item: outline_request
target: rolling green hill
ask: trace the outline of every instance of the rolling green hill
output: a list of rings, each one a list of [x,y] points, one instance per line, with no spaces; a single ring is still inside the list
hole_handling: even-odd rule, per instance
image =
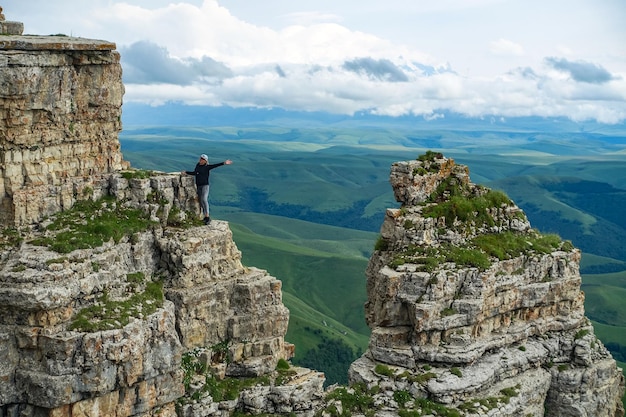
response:
[[[235,223],[237,216],[226,215],[222,217],[230,221],[234,239],[243,256],[242,261],[247,265],[264,269],[283,281],[283,291],[293,295],[326,316],[339,320],[347,327],[360,334],[369,334],[364,320],[363,305],[366,300],[365,285],[365,269],[367,265],[367,258],[361,254],[356,256],[350,253],[352,245],[373,248],[376,236],[373,232],[366,241],[363,232],[355,231],[352,236],[349,229],[344,230],[298,221],[303,226],[296,242],[306,236],[307,230],[317,229],[317,232],[327,229],[329,236],[336,235],[338,239],[333,242],[313,240],[305,245],[294,244],[289,241],[255,233],[248,227]],[[266,223],[275,222],[275,224],[288,223],[285,219],[269,216],[263,216]]]
[[[612,332],[612,337],[617,337],[619,341],[626,342],[626,309],[623,308],[624,299],[626,299],[626,271],[613,273],[583,275],[583,288],[586,298],[586,313],[589,318],[598,323],[617,328],[621,328],[621,331]],[[626,356],[622,359],[626,360]]]
[[[283,282],[284,302],[292,313],[287,339],[296,344],[296,360],[304,360],[308,353],[341,357],[324,372],[334,376],[344,369],[342,348],[346,347],[355,355],[366,348],[369,332],[364,322],[365,269],[386,209],[397,206],[388,181],[390,165],[396,161],[413,159],[428,149],[436,150],[469,167],[472,181],[505,192],[525,211],[533,226],[544,232],[555,232],[583,250],[583,289],[587,295],[586,308],[599,336],[617,357],[626,349],[623,324],[626,317],[626,304],[617,301],[626,294],[626,283],[621,275],[626,271],[626,186],[626,143],[620,130],[609,134],[559,131],[549,134],[520,130],[508,131],[503,127],[487,131],[460,128],[432,131],[402,129],[389,125],[373,129],[353,126],[308,128],[280,127],[131,127],[120,135],[124,156],[134,167],[172,172],[193,168],[200,153],[207,153],[213,163],[229,158],[235,163],[211,172],[211,215],[229,221],[245,264],[265,269]],[[321,347],[328,346],[332,352],[320,352]]]

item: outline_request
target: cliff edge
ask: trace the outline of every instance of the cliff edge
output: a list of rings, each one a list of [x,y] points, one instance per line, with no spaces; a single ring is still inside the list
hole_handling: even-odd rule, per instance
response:
[[[22,25],[2,19],[0,43],[0,347],[0,416],[225,416],[236,412],[311,415],[322,394],[324,374],[288,364],[295,348],[284,340],[290,314],[282,302],[281,282],[261,269],[243,266],[227,222],[214,221],[206,227],[198,220],[195,184],[192,177],[131,169],[120,151],[121,109],[124,90],[119,56],[112,42],[62,36],[22,36]]]

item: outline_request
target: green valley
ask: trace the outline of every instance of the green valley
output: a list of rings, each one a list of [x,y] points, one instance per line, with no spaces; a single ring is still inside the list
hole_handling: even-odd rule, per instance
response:
[[[620,301],[626,293],[626,211],[626,132],[615,128],[606,132],[560,131],[550,134],[521,129],[482,130],[478,127],[450,127],[438,130],[388,126],[360,127],[345,124],[333,126],[294,127],[259,126],[235,127],[130,126],[120,136],[124,157],[136,168],[175,172],[194,167],[199,153],[207,153],[213,163],[232,158],[234,164],[211,171],[211,217],[228,221],[245,265],[265,269],[283,282],[284,302],[292,314],[286,340],[297,345],[294,362],[306,364],[315,359],[332,383],[338,381],[346,365],[366,349],[369,332],[364,320],[365,270],[387,208],[398,207],[389,184],[389,168],[393,162],[415,158],[430,148],[469,166],[472,181],[504,192],[526,212],[533,226],[543,232],[558,233],[583,251],[582,272],[587,314],[594,323],[598,335],[618,360],[626,361],[625,327],[626,307]]]

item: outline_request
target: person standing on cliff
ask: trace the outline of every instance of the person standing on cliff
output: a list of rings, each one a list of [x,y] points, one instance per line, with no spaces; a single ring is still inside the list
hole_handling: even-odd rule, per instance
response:
[[[209,164],[208,156],[206,154],[202,154],[193,171],[180,171],[184,175],[191,175],[195,176],[195,181],[200,208],[202,215],[204,218],[204,224],[209,224],[210,222],[208,196],[209,198],[209,187],[210,183],[209,181],[210,171],[215,168],[225,165],[233,164],[231,160],[227,160],[220,163],[213,164]]]

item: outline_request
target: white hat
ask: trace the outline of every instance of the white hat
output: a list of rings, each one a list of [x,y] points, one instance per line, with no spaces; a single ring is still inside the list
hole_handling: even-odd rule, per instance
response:
[[[203,154],[199,156],[201,157],[199,158],[203,159],[208,162],[208,156],[205,154]]]

